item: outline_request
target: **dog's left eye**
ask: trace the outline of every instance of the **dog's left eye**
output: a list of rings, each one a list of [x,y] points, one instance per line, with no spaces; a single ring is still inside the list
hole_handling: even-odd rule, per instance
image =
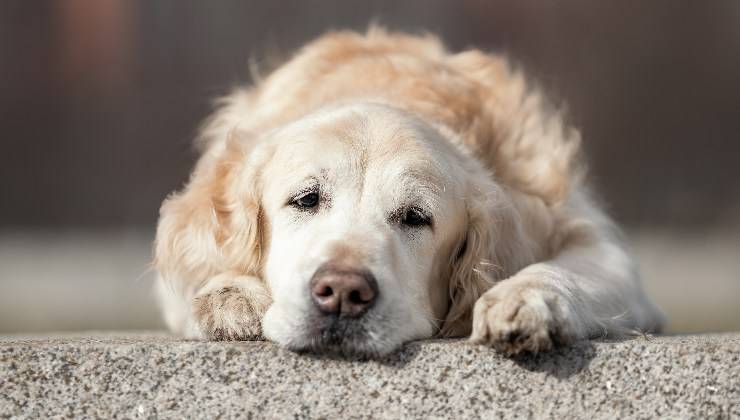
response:
[[[292,200],[291,205],[301,208],[312,208],[317,206],[319,202],[319,194],[316,192],[309,192],[302,195]]]
[[[415,227],[431,225],[431,218],[418,209],[414,208],[408,208],[402,217],[401,222],[405,225]]]

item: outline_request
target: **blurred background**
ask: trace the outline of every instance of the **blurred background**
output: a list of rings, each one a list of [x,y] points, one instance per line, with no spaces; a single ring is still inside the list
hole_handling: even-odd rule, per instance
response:
[[[668,0],[603,2],[573,0],[554,2],[511,0],[314,1],[86,0],[43,1],[5,0],[0,3],[0,327],[0,333],[64,330],[158,328],[162,325],[150,291],[153,275],[146,271],[160,202],[168,193],[182,186],[196,158],[191,143],[214,98],[240,83],[249,83],[248,63],[278,52],[285,53],[332,28],[364,29],[373,20],[394,29],[437,33],[453,50],[472,46],[508,54],[560,103],[568,104],[569,117],[583,133],[592,179],[612,215],[625,226],[632,249],[640,261],[648,291],[670,317],[669,332],[740,331],[740,1],[685,2]]]

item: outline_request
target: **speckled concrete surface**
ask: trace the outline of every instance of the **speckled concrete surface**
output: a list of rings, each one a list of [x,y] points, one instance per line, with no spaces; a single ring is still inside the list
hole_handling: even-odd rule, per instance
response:
[[[457,341],[428,341],[409,344],[402,351],[382,361],[353,361],[290,353],[265,342],[229,343],[186,342],[160,334],[131,333],[115,335],[59,336],[52,338],[7,336],[0,338],[0,418],[92,417],[109,418],[361,418],[498,418],[502,417],[609,418],[740,418],[740,334],[644,338],[621,342],[587,342],[546,355],[510,360],[484,348]]]

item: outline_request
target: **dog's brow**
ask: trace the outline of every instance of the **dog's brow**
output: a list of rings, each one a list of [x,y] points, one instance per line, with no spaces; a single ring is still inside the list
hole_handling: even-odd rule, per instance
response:
[[[292,198],[305,193],[313,191],[317,191],[321,189],[321,184],[317,178],[313,177],[309,177],[296,184],[290,188],[288,196]]]

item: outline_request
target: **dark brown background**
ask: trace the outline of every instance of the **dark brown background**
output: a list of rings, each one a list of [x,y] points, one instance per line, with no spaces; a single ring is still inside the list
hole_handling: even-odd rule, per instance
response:
[[[427,30],[438,34],[454,49],[472,46],[508,53],[561,103],[568,103],[572,121],[582,129],[594,181],[616,217],[631,226],[658,225],[678,228],[712,225],[740,219],[740,196],[738,163],[740,123],[740,2],[622,1],[377,1],[113,1],[109,0],[11,1],[0,2],[0,120],[2,149],[0,156],[0,226],[82,227],[153,226],[162,197],[183,184],[195,159],[190,144],[213,99],[237,83],[248,81],[248,57],[262,57],[273,51],[287,51],[331,28],[365,28],[372,18],[392,28],[414,31]]]

